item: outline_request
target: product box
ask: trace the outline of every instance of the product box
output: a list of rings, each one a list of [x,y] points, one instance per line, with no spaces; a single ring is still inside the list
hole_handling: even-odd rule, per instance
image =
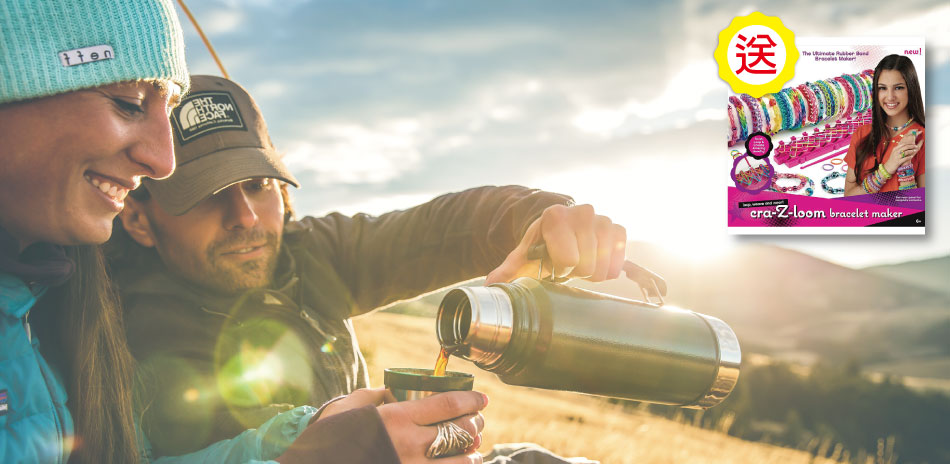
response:
[[[793,77],[777,92],[758,97],[730,92],[727,98],[727,131],[728,145],[723,156],[728,192],[728,227],[731,234],[891,234],[919,235],[925,233],[925,133],[924,96],[925,57],[924,38],[795,38],[798,57]],[[737,69],[746,72],[767,71],[769,63],[767,35],[758,41],[752,36],[731,45],[742,60]]]

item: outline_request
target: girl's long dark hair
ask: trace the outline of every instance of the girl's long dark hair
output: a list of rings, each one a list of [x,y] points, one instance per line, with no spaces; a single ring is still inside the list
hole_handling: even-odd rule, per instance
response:
[[[140,461],[139,448],[133,417],[133,359],[127,347],[121,310],[107,274],[104,257],[98,246],[67,247],[67,255],[75,262],[75,273],[64,285],[52,288],[40,300],[30,315],[31,326],[39,339],[44,358],[57,367],[63,378],[68,396],[68,408],[71,412],[75,428],[75,438],[69,463],[136,463]]]
[[[877,87],[882,70],[896,70],[900,72],[905,81],[908,92],[908,113],[920,126],[925,126],[924,110],[918,77],[912,61],[907,56],[893,54],[885,57],[880,61],[874,71],[872,90],[872,127],[870,132],[857,147],[855,165],[858,170],[856,178],[859,183],[869,174],[877,169],[881,160],[877,157],[876,149],[882,141],[886,141],[882,153],[886,153],[890,142],[890,133],[887,123],[887,116],[880,105]],[[863,172],[860,170],[869,157],[875,160],[873,166],[868,170]]]

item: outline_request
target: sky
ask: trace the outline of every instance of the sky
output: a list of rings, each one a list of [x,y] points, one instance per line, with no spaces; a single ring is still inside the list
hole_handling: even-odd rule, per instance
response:
[[[331,212],[380,214],[413,206],[441,194],[483,185],[518,184],[568,194],[627,228],[629,239],[654,242],[673,252],[698,259],[723,254],[743,243],[769,243],[799,250],[836,263],[856,267],[950,255],[950,218],[939,213],[950,205],[950,158],[945,135],[950,121],[950,3],[934,1],[902,1],[899,9],[885,2],[847,1],[811,6],[789,2],[762,3],[695,1],[647,2],[619,1],[582,2],[545,0],[511,2],[239,0],[185,0],[219,54],[231,79],[245,86],[263,110],[274,143],[303,187],[292,194],[298,214],[319,216]],[[798,36],[925,36],[928,136],[927,236],[910,237],[787,236],[739,237],[727,235],[724,174],[725,104],[727,85],[719,79],[713,56],[719,33],[734,17],[756,11],[779,18]],[[196,74],[221,74],[183,13],[189,69]]]

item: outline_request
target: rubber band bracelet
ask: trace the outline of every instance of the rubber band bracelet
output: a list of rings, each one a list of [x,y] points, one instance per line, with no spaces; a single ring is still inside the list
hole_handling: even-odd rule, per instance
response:
[[[766,133],[770,133],[771,125],[771,117],[769,112],[767,103],[764,98],[756,99],[759,104],[761,112],[762,110],[763,120],[762,124],[763,126],[762,131]]]
[[[834,165],[826,163],[827,164],[823,164],[822,169],[826,171],[831,171],[835,169],[834,166]]]
[[[854,97],[855,102],[853,110],[859,111],[863,108],[864,104],[863,97],[861,90],[857,83],[854,79],[852,75],[846,74],[841,75],[852,89],[852,93]]]
[[[808,83],[809,88],[815,96],[818,106],[818,116],[814,124],[816,124],[825,119],[827,114],[826,111],[826,105],[825,100],[820,87],[815,83]]]
[[[814,191],[814,181],[807,177],[801,174],[783,173],[776,174],[772,181],[772,184],[768,190],[774,192],[781,193],[796,192],[802,189],[807,183],[808,187],[804,191],[807,196],[813,195]],[[799,179],[799,185],[789,186],[778,186],[777,182],[781,179]]]
[[[838,158],[830,161],[830,162],[832,165],[836,165],[843,164],[844,162],[844,160],[840,158]]]
[[[836,179],[840,177],[845,178],[844,174],[837,172],[833,172],[822,179],[821,184],[822,188],[828,193],[833,195],[844,194],[844,188],[831,187],[828,185],[830,181]]]
[[[763,120],[764,118],[761,114],[761,106],[756,99],[747,94],[743,94],[739,97],[745,105],[748,106],[752,120],[752,128],[749,133],[750,134],[764,130],[763,129]]]

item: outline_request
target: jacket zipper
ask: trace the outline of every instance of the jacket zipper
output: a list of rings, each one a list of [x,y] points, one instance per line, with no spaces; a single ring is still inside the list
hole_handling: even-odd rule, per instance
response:
[[[28,341],[32,346],[31,328],[29,324],[28,319],[31,309],[25,313],[24,318],[24,326]]]
[[[323,337],[324,342],[320,347],[321,353],[327,357],[332,359],[340,368],[340,372],[334,372],[334,376],[336,377],[338,386],[342,385],[344,389],[343,393],[347,394],[351,391],[351,386],[347,379],[346,373],[348,366],[335,350],[325,351],[321,348],[327,343],[334,344],[338,339],[338,337],[328,334],[322,329],[317,321],[307,313],[302,304],[299,313],[301,318],[306,322]],[[326,392],[331,396],[335,396],[336,392],[330,392]]]
[[[49,392],[49,400],[50,410],[53,416],[56,429],[56,435],[59,451],[60,449],[60,458],[58,462],[62,463],[66,462],[68,457],[66,453],[64,431],[61,417],[55,401],[53,397],[54,389],[52,388],[48,373],[40,361],[40,355],[32,346],[32,338],[31,327],[28,320],[32,308],[25,313],[23,321],[25,332],[42,376],[48,392]]]

